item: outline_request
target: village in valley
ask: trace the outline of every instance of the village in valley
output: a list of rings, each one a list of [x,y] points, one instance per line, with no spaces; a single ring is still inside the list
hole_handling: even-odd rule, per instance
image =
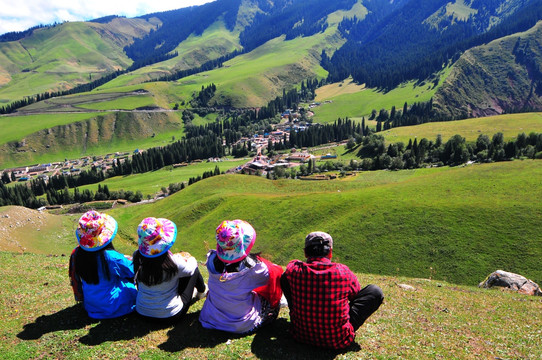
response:
[[[301,132],[312,126],[318,125],[309,120],[313,114],[310,109],[321,104],[313,102],[308,106],[309,110],[300,112],[289,109],[282,113],[280,123],[271,125],[273,131],[254,134],[250,137],[243,137],[233,145],[248,145],[250,150],[255,156],[247,159],[245,164],[229,169],[226,173],[239,173],[265,176],[278,168],[288,169],[319,160],[333,160],[337,158],[336,154],[313,155],[309,149],[305,148],[297,149],[293,148],[286,151],[272,152],[267,151],[268,146],[272,146],[289,140],[290,131]],[[5,180],[7,176],[11,182],[24,183],[33,180],[41,179],[47,182],[49,178],[57,175],[76,176],[83,171],[93,168],[97,171],[101,171],[105,173],[113,167],[134,155],[146,151],[141,149],[136,149],[131,152],[118,152],[92,156],[88,155],[77,159],[66,159],[62,161],[43,164],[36,164],[1,170],[0,176]],[[327,180],[337,178],[332,174],[299,177],[300,179],[319,180]],[[191,163],[204,162],[221,162],[228,159],[216,158],[210,158],[206,160],[195,160]],[[330,144],[326,147],[335,147],[339,145],[344,145],[346,141],[334,144]],[[175,168],[190,165],[185,163],[171,165]]]

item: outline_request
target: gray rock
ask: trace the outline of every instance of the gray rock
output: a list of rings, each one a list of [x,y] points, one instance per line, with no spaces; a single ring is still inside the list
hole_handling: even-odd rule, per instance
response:
[[[488,276],[484,281],[479,284],[479,287],[484,288],[501,287],[506,288],[519,293],[530,295],[542,296],[542,292],[538,284],[520,275],[500,270],[497,270]]]
[[[398,284],[396,285],[404,290],[411,291],[416,291],[416,288],[410,285],[404,284]]]

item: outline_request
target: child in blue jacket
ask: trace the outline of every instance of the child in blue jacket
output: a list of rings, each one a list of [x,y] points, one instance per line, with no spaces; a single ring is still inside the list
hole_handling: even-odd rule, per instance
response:
[[[90,318],[103,319],[119,317],[134,311],[135,307],[137,292],[133,279],[134,275],[132,262],[113,248],[112,241],[117,232],[118,226],[114,218],[106,214],[91,210],[84,214],[80,219],[75,233],[79,244],[72,253],[70,260],[70,277],[76,300],[81,301]]]

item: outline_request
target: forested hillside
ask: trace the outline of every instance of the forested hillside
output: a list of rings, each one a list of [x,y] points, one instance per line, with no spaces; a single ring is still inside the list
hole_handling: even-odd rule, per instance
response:
[[[359,83],[365,83],[369,86],[390,89],[407,80],[425,79],[448,63],[456,60],[462,52],[470,48],[504,36],[529,29],[542,17],[542,2],[533,0],[497,0],[493,1],[473,0],[457,0],[453,3],[446,0],[393,2],[395,7],[386,6],[378,1],[368,1],[366,5],[371,12],[365,20],[347,19],[342,22],[340,29],[347,40],[346,44],[331,57],[324,56],[321,63],[330,73],[328,78],[331,82],[341,80],[350,75]]]
[[[434,104],[437,111],[447,117],[454,118],[478,117],[504,113],[523,112],[542,108],[542,73],[539,65],[542,61],[542,23],[538,23],[535,27],[527,31],[493,41],[485,45],[468,50],[456,63],[450,75],[436,94]]]
[[[542,108],[540,61],[537,20],[542,19],[542,2],[533,0],[430,0],[421,2],[412,0],[343,0],[331,2],[322,0],[275,0],[217,0],[207,4],[128,19],[113,15],[87,22],[67,23],[36,27],[23,32],[6,34],[0,37],[0,113],[38,113],[42,111],[59,111],[59,106],[80,112],[80,101],[74,97],[61,104],[64,95],[111,92],[128,94],[142,90],[148,93],[142,104],[110,101],[81,106],[88,110],[161,111],[208,107],[200,112],[205,122],[217,119],[216,109],[262,108],[285,92],[299,87],[304,82],[315,79],[320,85],[349,78],[359,85],[357,93],[349,94],[349,103],[359,103],[358,107],[344,106],[340,99],[323,99],[338,104],[321,107],[329,115],[320,117],[321,109],[316,109],[313,121],[329,123],[346,116],[357,118],[373,113],[392,114],[405,118],[407,105],[427,108],[422,117],[403,121],[377,119],[376,130],[427,122],[510,112],[535,111]],[[365,101],[362,97],[381,97],[405,86],[415,89],[391,100]],[[203,105],[193,101],[199,90],[212,83],[217,87]],[[36,134],[24,133],[34,141]]]

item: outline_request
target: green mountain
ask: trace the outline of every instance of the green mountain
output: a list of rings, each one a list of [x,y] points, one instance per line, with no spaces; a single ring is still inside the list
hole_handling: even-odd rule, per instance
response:
[[[542,6],[537,1],[465,0],[448,1],[434,0],[428,2],[375,0],[309,1],[218,0],[201,6],[147,15],[133,19],[110,17],[97,22],[69,23],[35,29],[22,34],[22,39],[0,42],[0,105],[8,106],[29,96],[36,96],[36,102],[16,109],[12,117],[0,116],[5,131],[0,137],[0,162],[9,166],[58,157],[86,155],[108,148],[121,151],[164,145],[167,138],[183,136],[182,110],[194,108],[190,101],[204,87],[215,83],[216,89],[195,123],[205,124],[220,118],[216,109],[259,108],[309,79],[338,81],[327,86],[342,90],[333,92],[319,91],[317,100],[325,105],[315,109],[314,121],[325,123],[347,116],[356,119],[370,115],[372,110],[403,108],[403,104],[433,100],[433,117],[438,119],[488,115],[516,111],[535,111],[540,109],[538,41],[536,20],[542,16]],[[64,132],[73,133],[86,128],[85,122],[102,116],[111,118],[110,111],[145,112],[144,116],[132,114],[122,117],[132,119],[145,118],[148,131],[116,131],[114,136],[96,120],[98,137],[82,134],[69,141],[60,138]],[[48,94],[68,90],[78,92],[67,96],[52,96]],[[348,75],[360,87],[342,86]],[[73,124],[71,131],[61,128]]]
[[[542,24],[540,22],[527,31],[511,35],[471,49],[465,52],[454,65],[450,74],[435,96],[435,102],[442,113],[454,118],[477,117],[514,112],[521,112],[542,109],[542,73],[539,68],[542,61]]]
[[[111,72],[128,67],[132,62],[123,51],[123,47],[132,42],[134,38],[143,36],[156,26],[157,22],[153,22],[137,19],[116,18],[106,24],[87,22],[66,23],[51,27],[41,28],[33,31],[31,35],[16,41],[0,42],[0,106],[24,97],[40,93],[70,89],[76,85],[88,82]]]

